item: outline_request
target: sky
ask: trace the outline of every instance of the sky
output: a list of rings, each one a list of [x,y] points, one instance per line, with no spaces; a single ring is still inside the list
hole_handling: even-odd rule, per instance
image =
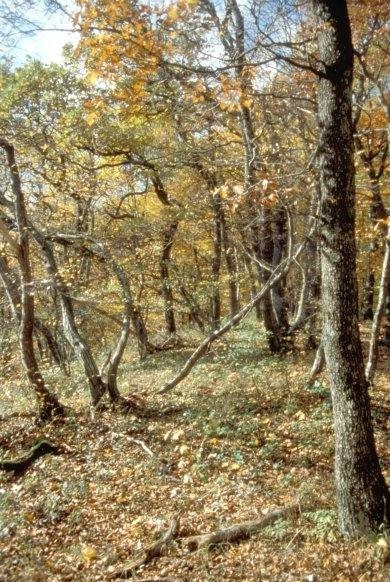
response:
[[[38,59],[46,63],[54,62],[58,63],[62,62],[62,50],[64,45],[68,43],[76,44],[78,39],[78,33],[65,31],[72,29],[72,24],[69,18],[63,13],[49,13],[43,8],[35,9],[25,14],[30,20],[38,23],[41,28],[51,30],[43,30],[27,35],[23,34],[13,37],[13,46],[4,48],[6,56],[12,58],[14,64],[20,65],[28,58]]]

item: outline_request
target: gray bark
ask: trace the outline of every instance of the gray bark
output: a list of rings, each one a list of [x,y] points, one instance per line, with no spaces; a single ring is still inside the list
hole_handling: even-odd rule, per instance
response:
[[[93,254],[99,256],[104,260],[114,273],[118,281],[122,291],[123,301],[123,307],[122,324],[117,337],[116,343],[111,351],[108,359],[107,376],[107,386],[110,397],[113,401],[119,401],[121,397],[118,389],[117,382],[118,369],[124,353],[130,333],[130,324],[132,321],[139,344],[139,350],[141,354],[146,355],[148,344],[144,341],[147,336],[142,319],[135,305],[127,276],[122,268],[117,262],[107,248],[100,242],[88,235],[82,235],[62,234],[58,233],[52,237],[57,241],[63,244],[78,244],[82,250],[90,255]]]
[[[319,57],[321,65],[318,100],[320,188],[321,194],[321,242],[323,333],[324,350],[332,397],[335,441],[335,479],[340,529],[348,537],[354,537],[377,530],[390,516],[390,495],[381,471],[375,445],[368,393],[358,326],[358,302],[356,268],[355,221],[355,196],[351,89],[353,73],[353,49],[346,0],[312,0],[319,24]]]
[[[378,360],[379,343],[379,339],[381,323],[382,318],[385,311],[388,289],[390,278],[390,228],[389,226],[385,244],[385,253],[382,268],[382,272],[379,290],[378,302],[373,320],[369,349],[369,353],[365,372],[367,381],[372,385],[375,374]]]
[[[20,326],[21,314],[20,307],[22,302],[19,287],[15,282],[15,274],[10,271],[6,259],[0,255],[0,278],[2,282],[8,298],[14,320]],[[65,365],[64,353],[50,329],[45,323],[35,316],[34,321],[35,330],[41,334],[55,362],[66,375],[68,372]]]
[[[21,293],[19,339],[23,364],[29,381],[34,388],[38,403],[39,417],[43,420],[48,420],[55,416],[64,415],[64,410],[56,396],[49,391],[41,374],[35,354],[33,338],[34,326],[34,284],[30,260],[30,236],[28,225],[25,201],[13,145],[1,138],[0,146],[5,152],[12,183],[12,190],[14,198],[14,213],[18,238],[17,247],[17,258],[20,271]]]

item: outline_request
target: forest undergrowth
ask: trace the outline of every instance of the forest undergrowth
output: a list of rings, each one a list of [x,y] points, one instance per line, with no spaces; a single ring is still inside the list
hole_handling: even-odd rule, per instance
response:
[[[175,515],[180,519],[177,538],[169,543],[161,556],[126,574],[134,580],[199,581],[384,582],[389,579],[389,540],[385,532],[368,540],[344,541],[338,532],[333,483],[333,445],[330,396],[324,376],[309,390],[304,385],[314,353],[298,349],[282,356],[271,357],[256,324],[248,320],[242,328],[231,332],[209,352],[183,383],[166,396],[156,396],[156,390],[172,377],[191,352],[191,347],[158,353],[139,363],[135,354],[129,354],[123,366],[120,384],[124,393],[139,394],[145,401],[150,413],[140,417],[109,410],[91,413],[81,372],[75,367],[68,379],[50,370],[50,383],[70,409],[65,421],[38,427],[34,420],[34,403],[27,388],[15,381],[10,367],[2,381],[0,400],[0,459],[21,456],[42,436],[62,447],[61,455],[48,455],[36,461],[21,478],[0,474],[0,581],[100,581],[112,579],[134,557],[164,532]],[[289,519],[281,519],[240,543],[189,551],[181,539],[240,522],[261,518],[273,509],[299,503],[300,513]],[[377,445],[385,477],[390,478],[389,415],[389,358],[383,354],[371,394]]]

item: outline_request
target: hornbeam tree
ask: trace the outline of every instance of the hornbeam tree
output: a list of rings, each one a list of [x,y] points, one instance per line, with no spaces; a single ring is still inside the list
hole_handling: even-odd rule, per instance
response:
[[[353,48],[346,0],[313,0],[314,11],[318,19],[319,35],[319,60],[320,64],[318,98],[320,188],[321,192],[321,246],[323,329],[323,343],[332,396],[335,440],[335,475],[339,520],[342,532],[349,538],[376,530],[390,518],[390,494],[382,474],[375,445],[368,392],[358,325],[358,299],[356,270],[354,162],[351,90],[353,75]]]
[[[35,391],[39,409],[39,417],[43,422],[55,416],[60,416],[64,414],[64,409],[55,395],[51,393],[45,384],[44,379],[40,371],[35,353],[33,337],[34,331],[34,295],[32,270],[30,260],[30,236],[28,227],[26,207],[17,163],[13,145],[1,137],[0,147],[5,153],[7,165],[11,176],[14,212],[16,225],[17,240],[10,234],[6,235],[6,239],[12,246],[16,254],[20,271],[21,291],[20,319],[19,330],[19,340],[23,365],[30,383]]]

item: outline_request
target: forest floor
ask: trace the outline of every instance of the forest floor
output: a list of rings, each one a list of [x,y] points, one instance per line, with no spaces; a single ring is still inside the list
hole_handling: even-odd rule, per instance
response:
[[[42,435],[67,448],[63,455],[42,457],[19,479],[0,474],[0,581],[106,581],[132,557],[160,536],[175,515],[180,515],[179,538],[168,545],[163,555],[133,572],[133,580],[159,580],[189,582],[255,581],[268,582],[384,582],[389,579],[389,540],[384,533],[374,538],[347,543],[338,534],[333,482],[333,448],[330,395],[323,378],[310,391],[304,386],[313,353],[298,352],[271,358],[256,325],[250,321],[218,342],[181,385],[165,396],[156,396],[155,390],[174,375],[191,351],[188,347],[175,351],[159,353],[140,363],[130,355],[121,375],[122,392],[139,393],[156,412],[150,419],[108,411],[90,414],[81,373],[75,369],[70,380],[51,371],[50,383],[59,393],[62,401],[73,408],[66,421],[38,428],[33,419],[34,404],[24,387],[21,395],[10,377],[4,379],[0,399],[0,459],[21,455]],[[269,510],[299,502],[302,511],[291,519],[280,520],[244,541],[191,552],[179,541],[185,536],[209,532],[228,525],[265,516]],[[390,415],[389,360],[383,357],[372,394],[373,415],[378,449],[385,475],[390,478],[389,419]],[[175,407],[170,413],[160,414],[167,406]]]

